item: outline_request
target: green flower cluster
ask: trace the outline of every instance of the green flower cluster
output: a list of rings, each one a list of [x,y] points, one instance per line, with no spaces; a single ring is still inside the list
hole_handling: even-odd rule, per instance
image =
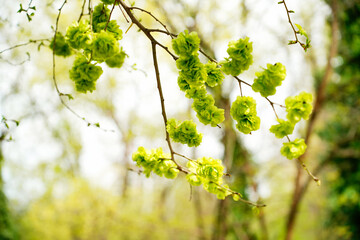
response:
[[[223,181],[222,177],[223,177],[224,166],[222,164],[221,160],[208,157],[204,157],[194,161],[188,161],[187,166],[191,173],[186,176],[187,181],[192,185],[199,186],[203,183],[203,188],[207,191],[211,193],[216,194],[218,199],[225,199],[225,197],[232,194],[228,189],[228,185],[222,185]]]
[[[210,86],[215,86],[221,83],[224,77],[221,72],[220,69],[216,68],[216,64],[209,63],[205,65],[201,62],[198,55],[200,40],[196,32],[189,33],[186,29],[184,32],[179,34],[178,37],[172,40],[172,46],[176,54],[180,56],[176,63],[177,68],[180,70],[178,80],[178,84],[181,90],[185,92],[185,96],[194,99],[192,107],[195,111],[200,122],[204,124],[211,124],[211,126],[216,126],[224,120],[224,110],[216,107],[212,95],[208,94],[206,89],[205,82]]]
[[[177,55],[182,56],[196,55],[199,50],[200,40],[196,32],[191,32],[190,35],[186,29],[185,31],[179,34],[176,38],[172,40],[172,46],[174,50]]]
[[[286,157],[290,160],[295,159],[299,157],[305,153],[307,147],[305,143],[304,139],[295,139],[294,141],[286,143],[283,143],[283,147],[281,149],[281,154]]]
[[[93,28],[95,33],[99,33],[104,30],[106,29],[107,32],[112,33],[116,40],[121,40],[122,38],[122,31],[116,21],[117,20],[112,20],[108,21],[109,15],[110,15],[110,11],[107,6],[103,4],[99,4],[94,8],[93,17],[93,23],[92,21]],[[103,2],[106,4],[113,4],[114,1],[112,0],[112,3],[107,3]],[[110,2],[111,0],[110,1],[106,1],[106,2]]]
[[[114,56],[119,53],[120,49],[119,47],[119,43],[113,35],[112,33],[111,33],[103,31],[95,34],[95,38],[92,44],[92,50],[93,56],[92,54],[93,59],[100,62],[105,61],[105,60]]]
[[[89,22],[84,20],[85,21],[77,22],[74,23],[66,29],[66,40],[71,47],[75,49],[86,49],[90,48],[91,42],[91,31],[90,27]]]
[[[252,88],[255,92],[260,92],[261,96],[266,97],[273,95],[276,93],[276,87],[280,86],[285,78],[286,76],[286,70],[285,66],[280,63],[277,63],[273,64],[267,64],[267,69],[264,69],[264,71],[256,73],[257,78],[255,78]]]
[[[282,138],[293,133],[294,128],[295,124],[293,122],[282,120],[284,119],[278,119],[279,124],[271,126],[270,131],[270,132],[274,133],[277,138]]]
[[[111,57],[106,59],[105,62],[107,65],[108,66],[112,68],[121,68],[125,60],[125,58],[127,55],[123,50],[122,48],[121,48],[119,53],[118,53]]]
[[[92,23],[86,20],[79,22],[75,22],[67,28],[65,38],[59,31],[56,35],[56,43],[54,48],[54,40],[50,43],[50,48],[53,49],[55,54],[61,56],[65,57],[70,55],[74,52],[78,53],[72,69],[70,71],[70,77],[75,83],[76,90],[83,93],[90,91],[91,92],[96,89],[96,81],[103,72],[101,67],[91,62],[95,61],[99,63],[104,62],[111,68],[119,68],[122,66],[127,55],[119,45],[118,41],[122,39],[122,31],[115,20],[108,21],[110,16],[110,11],[106,5],[114,3],[114,0],[103,0],[103,3],[96,5],[92,15]]]
[[[51,50],[54,50],[55,55],[66,57],[71,55],[72,53],[72,51],[69,45],[66,41],[64,36],[59,32],[57,32],[56,35],[55,48],[54,45],[54,40],[53,38],[49,46]]]
[[[132,158],[136,163],[137,167],[141,167],[144,169],[144,173],[148,178],[150,175],[152,171],[157,175],[172,179],[176,178],[179,172],[176,165],[170,158],[170,154],[164,154],[162,148],[153,149],[149,152],[143,147],[139,147],[135,153],[133,153]]]
[[[180,54],[180,57],[176,62],[177,67],[180,71],[179,76],[180,74],[180,77],[187,81],[190,86],[193,87],[198,87],[204,85],[206,78],[207,78],[206,71],[204,64],[201,63],[199,58],[198,55],[191,55],[181,56]]]
[[[99,3],[101,4],[96,5],[92,14],[92,25],[94,30],[97,29],[97,25],[101,23],[105,23],[107,22],[110,15],[110,11],[107,6],[104,6],[106,5]],[[103,30],[105,29],[100,29]]]
[[[209,61],[206,65],[205,63],[205,68],[207,75],[206,82],[208,86],[213,87],[217,86],[222,84],[224,77],[219,67],[218,69],[216,63],[212,62]]]
[[[302,118],[307,120],[312,111],[312,94],[304,92],[301,92],[299,95],[291,97],[286,98],[285,102],[287,114],[287,120],[278,119],[279,124],[274,125],[270,128],[270,132],[274,133],[277,138],[282,138],[292,133],[297,122],[299,122]],[[281,154],[290,159],[297,158],[304,154],[307,147],[304,139],[295,139],[297,140],[287,143],[283,143],[283,147],[281,149]]]
[[[259,129],[260,127],[260,119],[257,115],[256,106],[256,101],[251,97],[244,97],[238,96],[236,100],[233,103],[230,110],[230,113],[234,120],[238,122],[236,126],[237,129],[241,132],[245,134],[249,134],[251,131],[255,131]]]
[[[218,125],[220,123],[224,121],[224,110],[216,107],[214,104],[214,100],[212,96],[213,95],[207,94],[205,97],[201,98],[195,98],[192,107],[195,111],[197,113],[196,115],[200,122],[206,125],[209,124],[214,127]]]
[[[87,90],[91,92],[96,89],[96,82],[103,72],[102,68],[101,67],[94,64],[89,63],[87,59],[83,56],[79,55],[74,62],[73,66],[69,73],[70,73],[70,79],[74,81],[76,89],[78,92],[87,93]]]
[[[299,95],[291,97],[286,98],[285,102],[287,114],[287,119],[292,122],[295,123],[299,122],[302,118],[306,120],[308,119],[311,113],[313,108],[312,106],[312,102],[313,98],[311,93],[301,92]]]
[[[244,71],[249,69],[249,67],[253,62],[252,50],[253,50],[252,46],[252,42],[249,42],[249,38],[247,37],[243,39],[239,39],[238,41],[231,41],[228,45],[227,53],[229,54],[229,58],[225,58],[225,60],[221,62],[222,66],[222,71],[226,74],[234,76],[238,75]]]
[[[166,127],[167,131],[169,134],[171,139],[175,142],[179,142],[183,144],[187,144],[190,147],[195,147],[199,146],[202,140],[202,134],[197,132],[196,128],[196,124],[191,120],[187,120],[180,123],[174,119],[172,118],[167,121],[167,125]]]

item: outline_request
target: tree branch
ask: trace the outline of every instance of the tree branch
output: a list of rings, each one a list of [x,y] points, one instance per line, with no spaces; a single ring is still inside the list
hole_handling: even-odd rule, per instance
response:
[[[322,108],[324,102],[326,86],[331,78],[333,68],[331,64],[331,60],[337,55],[338,43],[338,34],[339,30],[338,21],[338,13],[337,0],[332,0],[331,6],[333,17],[331,27],[331,41],[329,55],[327,60],[327,64],[326,68],[325,73],[322,79],[319,87],[316,93],[316,99],[314,109],[309,121],[306,132],[305,141],[309,146],[310,140],[310,136],[312,135],[315,121],[317,120],[317,117]],[[306,191],[309,184],[309,179],[304,184],[300,184],[301,180],[302,170],[301,172],[298,167],[297,173],[294,184],[294,190],[293,197],[287,220],[286,227],[286,240],[291,240],[293,235],[293,231],[298,210],[301,201]],[[321,170],[324,164],[324,163],[318,166],[314,172],[316,173]],[[306,151],[305,154],[301,156],[299,160],[306,159]]]

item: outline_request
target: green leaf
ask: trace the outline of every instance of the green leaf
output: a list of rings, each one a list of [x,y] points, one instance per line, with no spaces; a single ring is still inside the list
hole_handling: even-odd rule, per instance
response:
[[[24,11],[22,4],[20,4],[20,9],[16,12],[18,13],[22,13],[20,12]]]
[[[298,33],[301,35],[306,36],[304,37],[308,38],[308,35],[307,34],[301,25],[297,24],[295,24],[298,29]]]
[[[32,19],[31,16],[27,13],[26,14],[27,18],[29,22],[33,20]]]

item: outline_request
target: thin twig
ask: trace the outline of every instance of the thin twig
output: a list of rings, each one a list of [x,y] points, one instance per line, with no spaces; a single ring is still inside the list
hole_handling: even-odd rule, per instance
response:
[[[78,21],[79,23],[81,19],[84,14],[85,4],[86,4],[86,0],[83,0],[83,2],[80,15]]]
[[[45,39],[29,40],[28,42],[15,45],[8,48],[0,51],[0,54],[5,53],[3,52],[9,51],[16,48],[28,45],[34,43],[46,41],[50,41],[52,39],[50,38],[43,38]]]
[[[177,34],[175,34],[168,32],[164,30],[158,29],[147,29],[151,32],[158,32],[163,33],[170,36],[177,37]]]
[[[252,85],[240,79],[239,77],[235,76],[234,77],[235,79],[240,82],[245,84],[246,85],[250,87],[252,87]]]
[[[293,13],[293,11],[289,10],[286,4],[285,0],[280,1],[282,2],[278,2],[284,4],[285,9],[286,9],[288,21],[292,29],[296,40],[295,40],[293,44],[299,43],[302,48],[306,51],[306,45],[299,40],[297,35],[298,33],[295,28],[291,20],[290,13]]]
[[[192,159],[187,157],[184,155],[180,154],[176,152],[174,152],[174,155],[177,155],[188,160],[189,161],[196,161]]]
[[[56,42],[56,35],[58,31],[59,20],[61,15],[61,12],[63,8],[67,2],[67,0],[64,0],[63,4],[61,6],[58,10],[59,12],[57,16],[56,20],[53,45],[52,58],[53,62],[52,67],[52,76],[54,85],[59,97],[60,101],[65,108],[67,109],[77,117],[87,123],[88,126],[93,126],[97,127],[106,132],[114,132],[114,130],[109,130],[99,127],[99,124],[88,122],[85,118],[81,116],[76,112],[68,105],[66,103],[63,99],[62,97],[65,96],[69,96],[69,94],[65,94],[61,92],[60,91],[57,83],[56,76],[56,70],[55,72],[56,66],[55,50]],[[90,5],[90,0],[89,3]]]
[[[274,107],[274,103],[267,98],[269,97],[265,97],[269,102],[277,119],[279,119],[278,115]]]
[[[128,20],[126,15],[123,10],[119,4],[120,3],[116,0],[116,1],[118,4],[118,6],[123,15],[125,20],[126,20],[127,23],[129,23],[129,20]]]
[[[155,73],[157,85],[157,87],[160,99],[162,113],[165,130],[166,135],[166,139],[170,152],[172,161],[175,163],[180,171],[186,172],[175,160],[174,155],[174,151],[172,147],[170,137],[168,132],[166,128],[167,122],[167,116],[164,101],[161,82],[160,78],[160,74],[158,65],[156,49],[156,43],[152,41],[151,43],[152,47],[153,64],[154,64]]]
[[[93,20],[93,13],[92,4],[91,0],[89,0],[88,3],[88,13],[90,17],[90,26],[91,30],[93,26],[92,22]]]
[[[24,60],[18,63],[15,63],[10,61],[6,59],[3,59],[0,55],[0,60],[1,60],[9,64],[14,66],[18,66],[24,64],[26,62],[30,61],[31,57],[30,58],[30,54],[27,54],[27,59]]]
[[[128,7],[123,1],[119,1],[119,3],[121,6],[125,11],[130,18],[133,23],[137,26],[138,26],[141,31],[147,36],[152,43],[154,43],[164,49],[170,55],[171,55],[174,60],[176,60],[179,58],[173,54],[168,48],[160,43],[152,36],[150,31],[141,23],[139,21],[134,15],[131,10],[131,7]]]
[[[320,179],[314,176],[309,170],[304,162],[299,158],[297,159],[300,164],[302,167],[315,182],[320,186]]]
[[[237,195],[239,197],[239,201],[243,202],[256,207],[266,207],[266,204],[261,204],[255,203],[245,199],[243,199],[241,194],[237,192],[223,186],[215,182],[211,182],[214,183],[220,187],[232,193],[232,195]]]
[[[211,57],[204,51],[200,48],[199,51],[201,53],[207,58],[211,61],[217,64],[219,63],[215,60],[215,59]]]
[[[240,92],[241,97],[243,97],[242,89],[241,82],[242,81],[238,81]]]
[[[110,14],[107,20],[106,25],[104,29],[105,32],[106,30],[111,18],[111,16],[116,5],[117,1],[115,1],[110,12]]]
[[[150,12],[141,8],[137,7],[130,7],[131,10],[138,10],[146,13],[156,20],[159,24],[163,26],[168,35],[173,38],[174,34],[171,34],[164,23],[163,23]]]

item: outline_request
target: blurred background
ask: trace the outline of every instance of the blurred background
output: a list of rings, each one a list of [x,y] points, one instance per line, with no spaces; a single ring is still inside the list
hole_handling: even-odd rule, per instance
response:
[[[187,29],[198,32],[203,50],[218,61],[226,57],[227,42],[248,36],[253,43],[254,64],[239,77],[252,84],[256,72],[269,63],[281,62],[287,67],[287,78],[271,99],[277,103],[283,104],[286,97],[306,90],[314,95],[314,112],[309,120],[298,125],[292,138],[304,137],[309,148],[303,159],[309,168],[322,182],[321,187],[317,186],[296,161],[289,161],[280,155],[282,140],[276,139],[268,130],[277,120],[268,102],[245,85],[242,92],[257,99],[258,113],[262,120],[260,130],[245,136],[236,131],[230,117],[223,123],[221,129],[203,125],[198,122],[191,108],[191,103],[178,88],[176,63],[166,52],[159,50],[159,62],[168,116],[183,120],[193,118],[204,137],[201,146],[194,149],[175,144],[175,150],[193,158],[204,156],[222,159],[230,176],[225,179],[231,188],[243,194],[244,198],[268,205],[260,209],[228,199],[221,201],[199,187],[190,188],[182,174],[175,181],[153,176],[147,179],[131,161],[131,154],[140,146],[167,149],[151,54],[151,43],[133,26],[125,33],[129,26],[119,9],[115,9],[112,18],[117,20],[124,33],[121,45],[128,55],[122,69],[110,69],[103,65],[104,73],[97,83],[97,90],[87,95],[76,92],[68,74],[74,58],[56,57],[56,75],[60,91],[71,94],[75,99],[64,101],[86,121],[82,121],[61,104],[52,81],[52,55],[48,40],[39,41],[3,51],[13,46],[35,40],[52,38],[59,7],[64,3],[59,0],[33,1],[1,1],[0,16],[0,156],[0,239],[222,239],[360,239],[360,99],[360,4],[358,0],[319,0],[287,1],[288,7],[296,12],[291,15],[293,22],[301,25],[308,33],[312,46],[306,53],[299,45],[286,45],[294,36],[283,5],[275,1],[221,0],[137,0],[134,5],[149,11],[156,16],[175,34]],[[222,86],[212,89],[217,104],[228,113],[231,103],[239,93],[237,82],[227,77]],[[88,1],[74,0],[64,6],[59,23],[59,31],[64,34],[67,26],[78,19],[84,2],[87,8]],[[149,29],[162,27],[146,14],[136,11],[136,15]],[[163,35],[153,35],[165,45],[171,46],[171,39]],[[101,128],[90,126],[85,122],[99,123]],[[287,114],[279,107],[278,113],[282,118]],[[20,5],[28,11],[18,12]],[[91,1],[94,6],[100,1]]]

